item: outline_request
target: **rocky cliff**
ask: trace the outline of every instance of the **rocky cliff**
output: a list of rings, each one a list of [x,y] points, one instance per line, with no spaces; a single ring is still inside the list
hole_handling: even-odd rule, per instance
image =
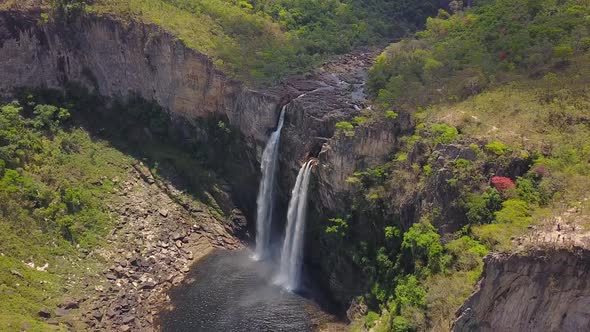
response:
[[[310,217],[316,224],[309,228],[307,248],[308,256],[320,278],[342,304],[366,290],[354,275],[355,267],[346,259],[329,271],[319,258],[325,253],[319,238],[327,218],[346,209],[349,186],[345,180],[355,171],[383,163],[395,150],[400,136],[412,128],[408,115],[401,114],[397,120],[356,128],[354,136],[336,135],[335,124],[340,121],[350,120],[368,106],[364,90],[367,71],[376,52],[370,51],[355,53],[338,58],[305,77],[294,77],[265,92],[251,90],[218,70],[208,58],[186,47],[172,35],[155,26],[134,22],[123,22],[116,18],[85,15],[66,25],[42,21],[39,12],[0,11],[0,71],[4,76],[0,83],[0,95],[10,96],[15,87],[43,87],[61,89],[71,83],[80,84],[92,91],[111,99],[139,96],[162,106],[170,114],[179,136],[207,144],[213,135],[203,123],[210,119],[225,121],[239,132],[239,144],[246,149],[237,156],[228,156],[223,162],[232,162],[235,176],[227,179],[232,186],[234,199],[248,216],[252,226],[260,155],[270,131],[275,127],[280,106],[288,103],[280,150],[281,173],[279,187],[279,205],[285,205],[303,160],[311,156],[319,158],[321,164],[316,173],[316,185],[311,198]],[[281,227],[276,227],[275,233],[281,233]],[[284,216],[278,216],[277,221],[284,221]],[[225,151],[218,151],[215,155],[223,155]]]
[[[348,257],[324,242],[325,229],[329,223],[328,219],[350,212],[351,196],[351,186],[346,180],[355,172],[382,164],[390,159],[399,146],[401,138],[414,130],[409,114],[401,113],[396,120],[381,121],[355,126],[353,135],[335,131],[336,124],[341,121],[351,121],[356,116],[360,116],[363,110],[371,107],[364,90],[368,69],[372,65],[375,52],[369,50],[356,52],[334,59],[306,77],[292,78],[286,81],[283,90],[290,95],[292,100],[287,107],[287,117],[281,140],[280,155],[281,169],[280,185],[281,200],[286,204],[290,191],[303,160],[309,157],[317,157],[319,162],[310,194],[310,205],[306,231],[306,260],[311,273],[334,297],[339,304],[346,308],[352,298],[366,292],[369,280]]]
[[[158,103],[175,118],[183,118],[190,121],[201,118],[214,117],[228,120],[233,127],[239,128],[245,137],[259,143],[266,141],[266,133],[275,126],[278,115],[277,106],[279,100],[277,96],[251,90],[217,70],[207,57],[184,46],[177,38],[155,26],[132,22],[125,23],[113,18],[88,15],[67,24],[41,22],[40,12],[2,11],[0,15],[0,72],[4,73],[0,85],[0,94],[10,94],[15,87],[36,87],[61,88],[68,83],[73,82],[84,85],[104,96],[125,98],[133,94]]]
[[[537,250],[525,255],[513,254],[494,254],[486,257],[483,275],[477,290],[458,312],[458,318],[454,325],[453,331],[584,331],[590,329],[590,316],[587,309],[590,304],[590,254],[586,249]]]

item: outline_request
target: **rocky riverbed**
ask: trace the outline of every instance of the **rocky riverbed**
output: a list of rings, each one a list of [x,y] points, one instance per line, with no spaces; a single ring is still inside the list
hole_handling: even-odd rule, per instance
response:
[[[66,323],[73,330],[115,331],[154,331],[154,318],[170,299],[167,294],[171,287],[182,283],[194,263],[216,248],[229,249],[243,248],[243,244],[232,235],[236,227],[245,226],[245,219],[237,209],[233,209],[227,218],[221,217],[204,204],[188,199],[168,182],[153,176],[149,169],[139,162],[128,168],[128,178],[117,183],[116,199],[108,206],[117,223],[107,240],[108,245],[87,254],[105,262],[106,268],[97,276],[91,276],[82,281],[84,288],[80,296],[67,299],[56,308],[43,308],[38,314],[52,324]]]

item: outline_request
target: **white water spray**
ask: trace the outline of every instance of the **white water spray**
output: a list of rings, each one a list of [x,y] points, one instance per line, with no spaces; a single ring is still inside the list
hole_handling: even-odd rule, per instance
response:
[[[291,199],[288,206],[287,223],[284,242],[281,254],[280,270],[276,281],[288,290],[292,291],[298,289],[300,281],[302,263],[303,261],[303,250],[306,214],[308,200],[307,197],[311,171],[316,161],[312,159],[306,162],[300,170],[293,189]]]
[[[264,149],[261,162],[261,171],[262,175],[257,200],[257,218],[256,245],[254,258],[258,260],[267,257],[270,244],[270,239],[274,200],[273,194],[277,169],[279,152],[278,151],[281,131],[284,123],[285,105],[281,111],[277,128],[271,135]]]

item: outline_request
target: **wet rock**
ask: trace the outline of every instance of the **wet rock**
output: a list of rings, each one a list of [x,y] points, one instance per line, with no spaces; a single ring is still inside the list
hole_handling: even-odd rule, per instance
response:
[[[40,309],[38,313],[39,316],[43,318],[50,318],[51,316],[51,312],[49,308],[43,307],[45,308]]]
[[[173,278],[172,283],[174,285],[178,285],[183,281],[183,277],[181,276],[177,276]]]

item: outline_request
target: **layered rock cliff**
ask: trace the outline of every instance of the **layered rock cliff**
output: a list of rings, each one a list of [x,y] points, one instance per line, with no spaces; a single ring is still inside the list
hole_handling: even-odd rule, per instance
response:
[[[482,279],[477,290],[458,312],[458,318],[454,325],[453,331],[584,331],[590,329],[590,316],[588,309],[590,302],[590,254],[586,249],[562,250],[538,250],[525,255],[513,254],[493,254],[485,258],[485,265]]]
[[[158,103],[175,118],[183,118],[190,121],[200,118],[215,117],[228,120],[231,125],[239,129],[246,138],[258,143],[264,142],[268,131],[275,126],[278,115],[277,108],[279,100],[277,96],[247,89],[244,85],[228,77],[216,68],[207,57],[186,47],[172,35],[152,25],[130,22],[124,23],[113,18],[88,15],[66,25],[42,22],[38,12],[2,11],[0,15],[0,72],[4,73],[0,84],[0,94],[10,94],[15,87],[36,87],[61,88],[72,82],[84,85],[104,96],[114,98],[125,98],[133,94]]]

